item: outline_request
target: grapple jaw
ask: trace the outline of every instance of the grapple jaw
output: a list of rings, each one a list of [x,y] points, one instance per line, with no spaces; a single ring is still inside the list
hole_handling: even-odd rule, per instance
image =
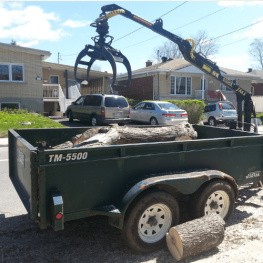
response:
[[[112,40],[113,42],[113,37],[108,35],[108,26],[107,19],[103,18],[98,18],[95,22],[91,24],[92,27],[96,27],[99,35],[91,39],[94,41],[94,45],[86,45],[84,49],[79,53],[76,59],[74,69],[74,76],[77,82],[81,82],[85,80],[78,77],[77,71],[79,65],[83,65],[87,66],[87,71],[86,80],[89,81],[89,76],[91,68],[93,64],[96,60],[104,61],[108,61],[111,65],[112,71],[113,76],[110,85],[111,85],[111,89],[117,86],[117,71],[116,62],[121,63],[124,65],[127,71],[128,80],[126,85],[129,86],[131,82],[131,68],[130,64],[128,60],[122,53],[111,46]],[[88,61],[85,59],[89,59]]]

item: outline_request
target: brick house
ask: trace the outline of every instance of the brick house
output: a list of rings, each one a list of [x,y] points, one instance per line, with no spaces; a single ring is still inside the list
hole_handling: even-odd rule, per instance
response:
[[[146,63],[146,67],[133,71],[132,83],[130,88],[118,88],[119,93],[129,98],[140,99],[155,99],[159,100],[174,99],[202,99],[206,101],[210,101],[218,99],[216,95],[216,90],[221,90],[229,100],[236,104],[236,95],[231,89],[223,85],[217,80],[206,74],[185,60],[183,59],[174,59],[172,60],[165,60],[161,63],[152,65],[149,60]],[[230,80],[236,81],[241,87],[250,92],[251,92],[251,84],[253,80],[257,80],[260,78],[256,75],[225,68],[220,68],[224,76]],[[119,75],[119,82],[120,85],[125,82],[125,75]]]

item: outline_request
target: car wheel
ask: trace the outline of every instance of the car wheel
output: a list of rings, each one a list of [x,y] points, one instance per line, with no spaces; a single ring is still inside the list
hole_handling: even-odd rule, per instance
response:
[[[73,122],[74,120],[73,115],[71,110],[68,114],[69,122]]]
[[[208,120],[208,124],[211,126],[216,126],[216,121],[214,117],[210,117]]]
[[[220,216],[225,220],[227,220],[231,214],[234,208],[235,198],[234,190],[228,182],[221,180],[216,180],[200,188],[195,194],[192,199],[192,206],[193,216],[198,218],[207,215],[214,213],[218,214]]]
[[[154,251],[164,245],[165,238],[166,234],[172,226],[178,224],[179,220],[179,207],[177,202],[175,198],[171,195],[165,192],[161,191],[156,191],[147,194],[140,198],[130,209],[125,217],[124,226],[122,232],[123,237],[129,247],[138,252],[147,252]]]
[[[156,118],[154,117],[153,116],[150,120],[150,125],[158,125],[158,122]]]
[[[98,120],[96,116],[94,115],[92,115],[91,118],[91,126],[97,126],[98,124]]]

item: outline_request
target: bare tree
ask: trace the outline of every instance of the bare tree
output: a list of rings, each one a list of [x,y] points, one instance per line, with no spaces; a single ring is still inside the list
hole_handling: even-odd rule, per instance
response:
[[[214,41],[210,39],[206,31],[201,31],[203,30],[199,31],[198,32],[193,38],[193,39],[195,43],[195,51],[199,53],[199,52],[206,56],[206,57],[209,56],[213,55],[217,53],[219,49],[219,44]]]
[[[208,35],[206,31],[200,31],[196,34],[197,35],[192,37],[195,43],[195,51],[199,53],[199,52],[203,54],[205,56],[209,56],[213,55],[217,53],[219,48],[218,44],[213,41],[213,40],[209,39]],[[158,47],[154,49],[154,59],[158,59],[158,62],[161,57],[174,58],[182,58],[182,55],[179,49],[177,44],[176,44],[171,41],[166,41],[163,45]]]
[[[259,69],[263,69],[263,40],[261,39],[254,39],[254,40],[250,45],[249,53],[250,55],[257,64],[255,67]]]

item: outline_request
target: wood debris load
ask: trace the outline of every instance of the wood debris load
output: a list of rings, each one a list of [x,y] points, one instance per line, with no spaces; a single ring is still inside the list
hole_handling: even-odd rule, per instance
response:
[[[138,143],[156,142],[190,140],[197,138],[197,132],[193,128],[191,124],[187,123],[184,123],[171,126],[151,126],[143,127],[135,126],[122,126],[114,125],[107,127],[101,127],[91,128],[81,134],[74,136],[71,141],[68,141],[59,145],[52,147],[54,149],[72,148],[89,147],[97,147],[107,145],[127,144]]]

